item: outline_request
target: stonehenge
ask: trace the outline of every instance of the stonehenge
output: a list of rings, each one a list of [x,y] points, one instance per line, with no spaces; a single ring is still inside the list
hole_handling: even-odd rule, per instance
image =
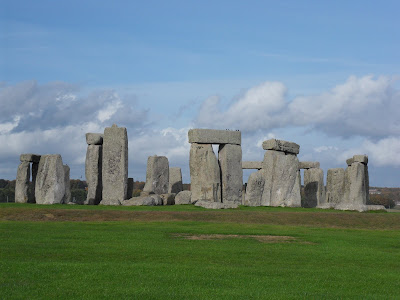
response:
[[[15,203],[35,203],[35,186],[38,169],[39,163],[41,156],[36,154],[20,154],[20,165],[18,166],[16,179],[15,196]],[[30,182],[30,178],[33,180]]]
[[[325,203],[325,196],[324,175],[323,171],[320,167],[320,162],[310,162],[306,161],[299,163],[299,169],[304,169],[304,199],[302,199],[302,207],[311,208]]]
[[[164,194],[168,193],[169,185],[169,165],[168,158],[164,156],[159,156],[155,155],[149,157],[147,162],[146,181],[143,191],[144,193],[153,194]]]
[[[181,168],[175,167],[170,167],[169,170],[169,182],[168,193],[173,193],[178,194],[179,192],[183,191],[183,187],[182,176]]]

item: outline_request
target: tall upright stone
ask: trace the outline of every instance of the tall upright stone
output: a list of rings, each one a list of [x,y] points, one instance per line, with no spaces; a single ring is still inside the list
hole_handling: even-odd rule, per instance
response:
[[[242,204],[243,173],[242,168],[242,150],[240,145],[232,144],[220,144],[218,154],[218,159],[220,168],[221,176],[221,182],[222,202],[225,203],[231,202],[237,204]]]
[[[58,204],[62,203],[65,193],[65,173],[61,155],[57,154],[52,155],[45,155],[41,156],[39,164],[38,171],[36,179],[35,192],[36,204]]]
[[[191,202],[194,203],[197,201],[202,200],[214,202],[221,202],[221,179],[219,165],[211,144],[205,144],[191,143],[189,166],[190,166],[191,187],[192,195]]]
[[[264,188],[265,182],[265,175],[263,174],[263,170],[259,170],[250,174],[246,188],[245,197],[243,204],[247,206],[261,206],[262,196]]]
[[[110,127],[105,128],[103,140],[102,185],[103,186],[102,193],[102,200],[100,204],[107,205],[118,205],[127,198],[128,170],[128,140],[126,128],[117,126],[115,124]]]
[[[86,200],[84,204],[93,205],[98,205],[102,198],[102,154],[103,146],[99,145],[89,144],[87,150],[86,154],[85,167],[85,175],[88,187],[88,191]]]
[[[335,168],[333,169],[328,169],[327,173],[326,196],[326,203],[330,204],[331,208],[342,202],[344,198],[345,182],[345,170],[342,168]]]
[[[182,178],[181,168],[177,167],[170,167],[169,170],[169,184],[168,193],[173,193],[177,194],[182,191],[183,191],[183,187]]]
[[[319,168],[310,168],[304,170],[304,189],[305,197],[302,201],[302,207],[311,208],[321,204],[325,203],[325,194],[324,177],[323,170]]]
[[[149,156],[147,161],[146,182],[142,192],[149,193],[159,194],[164,194],[168,193],[169,181],[169,165],[168,158],[164,156],[159,156],[155,155],[153,156]]]
[[[28,193],[30,177],[30,162],[24,161],[22,161],[18,167],[17,172],[15,190],[15,202],[18,203],[28,203],[28,199],[29,195]]]
[[[70,168],[68,165],[64,165],[64,178],[65,188],[65,192],[62,203],[67,204],[70,202],[71,202],[71,195],[70,178]]]

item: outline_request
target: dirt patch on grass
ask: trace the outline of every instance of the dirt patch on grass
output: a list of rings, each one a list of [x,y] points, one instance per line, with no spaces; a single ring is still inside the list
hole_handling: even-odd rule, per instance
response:
[[[171,235],[176,238],[180,238],[190,240],[213,240],[236,239],[254,239],[260,242],[265,243],[280,243],[295,242],[300,241],[294,237],[290,236],[284,236],[262,235],[243,235],[221,234],[192,234],[178,233]]]

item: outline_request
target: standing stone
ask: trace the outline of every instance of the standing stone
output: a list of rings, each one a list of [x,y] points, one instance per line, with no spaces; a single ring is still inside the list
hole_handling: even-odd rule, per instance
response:
[[[102,198],[102,145],[88,145],[86,156],[85,167],[85,174],[86,180],[88,187],[88,191],[86,200],[83,204],[94,205],[98,205]]]
[[[126,128],[115,125],[105,128],[103,142],[103,159],[102,163],[103,167],[102,174],[102,199],[101,204],[106,205],[119,205],[123,200],[127,198],[128,170],[128,140]]]
[[[305,198],[302,202],[302,207],[311,208],[321,204],[325,203],[325,194],[324,177],[323,170],[319,168],[312,168],[308,169],[305,169],[304,174],[304,188]]]
[[[28,191],[29,187],[30,171],[30,162],[24,161],[22,161],[18,167],[17,172],[16,182],[15,189],[15,202],[18,203],[28,203]]]
[[[336,206],[337,209],[346,210],[355,210],[362,211],[366,210],[367,191],[366,190],[366,178],[365,165],[359,162],[354,162],[346,168],[345,173],[345,187],[344,200],[340,204]]]
[[[65,192],[64,168],[61,156],[62,155],[56,154],[54,155],[43,155],[40,159],[36,181],[35,190],[35,196],[37,204],[58,204],[62,203]]]
[[[345,181],[345,170],[342,168],[335,168],[333,169],[329,169],[327,173],[326,196],[326,202],[330,204],[331,208],[343,201],[344,197]]]
[[[222,201],[223,203],[232,202],[238,204],[242,204],[243,174],[242,165],[242,150],[240,145],[228,144],[223,144],[219,146],[218,157],[220,167],[221,177],[221,183]]]
[[[68,165],[64,165],[64,176],[65,188],[65,192],[63,200],[64,205],[65,204],[69,204],[67,203],[71,202],[71,196],[70,179],[70,168]],[[82,204],[81,202],[80,204]]]
[[[301,207],[301,198],[299,182],[300,180],[299,161],[296,155],[279,151],[270,150],[265,153],[262,167],[265,177],[265,182],[261,204],[263,206],[278,206]],[[279,147],[283,143],[278,143]],[[295,146],[289,144],[292,148]],[[284,149],[289,149],[289,146]]]
[[[220,171],[218,161],[215,155],[211,144],[203,144],[191,143],[190,158],[189,162],[190,168],[192,198],[191,199],[192,203],[201,200],[216,202],[221,202],[221,186]]]
[[[145,185],[142,191],[146,193],[164,194],[168,193],[169,179],[169,165],[168,158],[164,156],[159,156],[155,155],[153,156],[149,156],[147,162],[146,181]]]
[[[265,175],[264,175],[262,170],[259,170],[259,171],[251,173],[249,177],[246,189],[245,198],[244,203],[243,204],[247,206],[261,206],[262,196],[264,188],[265,182]]]
[[[127,198],[129,199],[133,197],[134,181],[134,179],[132,178],[128,178],[128,183],[127,194]]]
[[[169,168],[169,184],[168,193],[173,193],[177,194],[182,191],[183,191],[183,187],[182,178],[181,168],[177,167],[173,167]]]

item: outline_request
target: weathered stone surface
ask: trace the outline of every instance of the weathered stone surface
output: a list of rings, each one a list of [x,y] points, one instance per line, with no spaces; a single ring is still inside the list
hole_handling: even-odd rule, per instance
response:
[[[104,146],[98,145],[88,145],[87,149],[85,165],[85,175],[88,188],[87,198],[86,199],[85,204],[92,205],[98,205],[102,198],[102,147]]]
[[[104,135],[100,133],[86,133],[86,141],[88,145],[102,145],[103,143],[103,139]]]
[[[299,186],[300,179],[299,162],[297,156],[293,154],[286,154],[283,152],[270,150],[264,154],[263,169],[265,176],[265,182],[261,204],[263,206],[277,206],[300,207],[301,205],[300,184]]]
[[[133,195],[134,179],[132,178],[128,178],[127,196],[128,200],[129,199],[133,197]]]
[[[125,206],[156,206],[163,205],[163,202],[161,197],[159,196],[161,195],[151,194],[153,195],[142,197],[134,197],[130,199],[122,201],[121,202],[122,205]]]
[[[17,171],[15,190],[15,203],[28,203],[28,197],[29,199],[28,192],[29,187],[30,171],[30,162],[28,161],[22,161],[19,165]]]
[[[169,165],[168,158],[164,156],[159,156],[155,155],[153,156],[149,156],[148,159],[147,164],[146,181],[145,185],[143,189],[144,192],[153,192],[156,194],[164,194],[168,193],[169,181]]]
[[[141,191],[140,193],[140,197],[144,197],[149,196],[155,194],[155,193],[151,191],[152,192]]]
[[[244,205],[249,206],[261,206],[262,196],[264,188],[265,180],[265,176],[262,170],[257,171],[250,174],[246,188],[245,199],[243,203]]]
[[[304,170],[304,190],[305,196],[302,200],[302,207],[308,208],[315,207],[324,203],[325,203],[325,194],[324,177],[323,170],[319,168],[312,168]]]
[[[208,144],[232,144],[241,145],[241,132],[239,131],[224,130],[206,129],[190,129],[188,133],[189,143]]]
[[[68,165],[64,165],[64,178],[65,188],[65,192],[62,203],[67,204],[70,202],[71,202],[71,197],[70,178],[70,168]],[[84,203],[80,203],[78,204],[82,204]]]
[[[183,187],[182,178],[181,168],[177,167],[173,167],[169,168],[169,184],[168,193],[174,193],[176,194],[182,191],[183,191]]]
[[[385,207],[382,205],[367,205],[367,210],[372,210],[377,211],[375,210],[381,211],[379,210],[386,211],[387,211]]]
[[[224,203],[231,202],[241,204],[242,202],[243,175],[242,164],[242,150],[240,145],[226,144],[219,146],[218,157],[220,167],[221,177],[221,184],[222,202]]]
[[[20,157],[20,161],[23,162],[30,162],[39,163],[41,155],[33,154],[21,154]]]
[[[199,200],[205,200],[213,202],[221,202],[221,191],[220,170],[218,161],[213,151],[211,144],[202,144],[192,143],[190,153],[190,159],[189,163],[190,167],[191,187],[192,197],[192,203]]]
[[[238,208],[238,204],[233,202],[223,203],[217,202],[213,202],[201,200],[198,200],[194,205],[209,209],[231,209]]]
[[[335,204],[335,209],[338,210],[346,210],[364,212],[368,210],[368,209],[367,205],[354,203],[349,203],[345,202],[347,203],[340,203],[336,205]]]
[[[173,205],[175,204],[175,200],[176,194],[174,193],[169,193],[165,194],[160,194],[160,196],[163,202],[163,205]]]
[[[272,139],[270,139],[263,142],[262,146],[264,150],[271,150],[284,152],[286,153],[299,154],[299,152],[300,146],[294,142],[290,142],[282,140]]]
[[[62,203],[64,197],[65,191],[65,178],[64,180],[65,173],[61,155],[57,154],[53,155],[42,155],[39,164],[38,171],[36,179],[35,192],[36,204],[58,204]]]
[[[260,170],[262,167],[262,161],[242,161],[242,169],[256,169]]]
[[[318,162],[302,161],[304,162],[299,162],[299,169],[307,169],[316,168],[320,168],[320,163]]]
[[[359,162],[364,164],[368,164],[368,156],[366,155],[354,155],[353,157],[353,161],[355,162]]]
[[[106,205],[119,205],[122,200],[126,199],[127,195],[128,169],[128,140],[126,128],[115,125],[105,128],[103,142],[103,159],[102,163],[103,167],[102,172],[102,200],[99,204]]]
[[[366,177],[367,176],[366,171],[365,165],[359,162],[354,162],[346,168],[345,173],[345,187],[344,200],[340,204],[350,210],[361,210],[358,208],[362,205],[366,205],[367,201],[367,192],[368,194],[366,183],[367,182]],[[344,208],[339,208],[336,206],[337,209],[342,209]]]
[[[323,203],[317,206],[317,208],[324,209],[334,209],[336,204],[334,203],[329,203],[325,202],[327,203]]]
[[[191,199],[191,195],[192,195],[191,191],[180,191],[175,197],[175,205],[192,204]]]
[[[335,168],[333,169],[328,169],[327,175],[326,194],[326,202],[335,205],[343,201],[344,200],[345,178],[345,170],[342,168]]]

